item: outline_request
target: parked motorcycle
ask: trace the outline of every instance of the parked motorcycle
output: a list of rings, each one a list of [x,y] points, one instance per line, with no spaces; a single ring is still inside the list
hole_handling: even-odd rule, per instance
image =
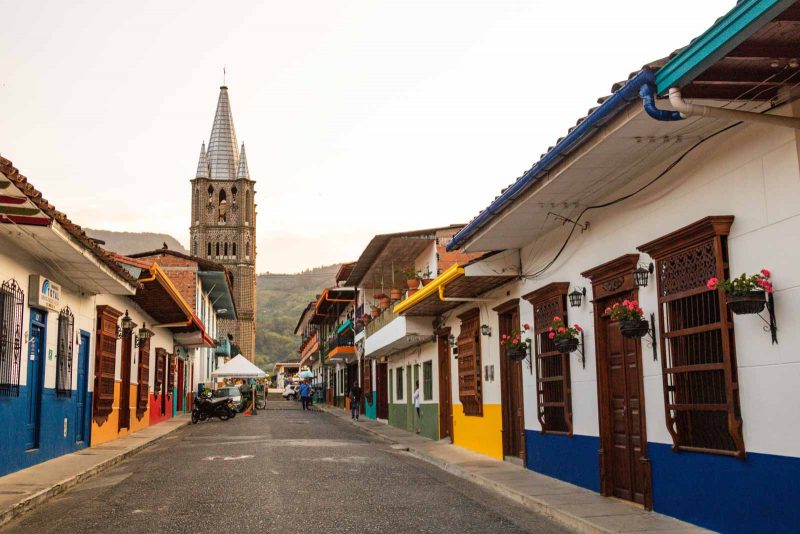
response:
[[[196,397],[194,407],[191,416],[192,423],[195,424],[200,421],[204,421],[212,417],[216,417],[223,421],[235,416],[235,412],[232,399],[226,398],[206,398]]]

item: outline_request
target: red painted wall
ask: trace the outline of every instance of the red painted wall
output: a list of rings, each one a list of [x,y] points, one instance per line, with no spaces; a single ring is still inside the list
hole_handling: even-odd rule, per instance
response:
[[[173,395],[167,394],[166,396],[164,414],[162,417],[161,410],[162,395],[155,395],[151,393],[150,398],[150,426],[171,418],[173,411]]]

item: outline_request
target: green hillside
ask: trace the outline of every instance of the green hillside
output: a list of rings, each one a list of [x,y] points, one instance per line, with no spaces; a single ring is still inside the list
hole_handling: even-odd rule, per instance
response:
[[[256,364],[266,370],[270,371],[275,361],[297,360],[298,356],[296,352],[300,340],[294,336],[294,329],[301,313],[310,300],[314,300],[323,289],[332,285],[340,264],[336,264],[312,269],[295,274],[260,274],[257,278],[256,352]]]

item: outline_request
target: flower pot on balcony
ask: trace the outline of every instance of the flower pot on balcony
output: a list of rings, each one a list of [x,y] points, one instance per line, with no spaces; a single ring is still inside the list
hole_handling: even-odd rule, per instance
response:
[[[407,286],[409,290],[414,289],[414,290],[418,289],[420,284],[420,280],[416,278],[406,279]]]
[[[521,361],[525,359],[527,355],[527,351],[525,347],[513,347],[506,350],[506,355],[510,360],[515,361]]]
[[[422,285],[425,286],[432,282],[434,280],[430,278],[423,278],[422,281]]]
[[[388,308],[391,302],[390,298],[388,296],[384,296],[380,299],[379,303],[380,309],[383,310]]]
[[[625,320],[620,322],[620,331],[623,337],[628,338],[641,338],[648,334],[650,326],[647,320]]]
[[[380,308],[377,306],[373,306],[375,305],[371,306],[371,312],[370,310],[371,317],[375,318],[379,316],[381,312]]]
[[[365,326],[368,325],[371,321],[372,317],[369,315],[365,315],[362,320]]]
[[[738,293],[728,293],[726,296],[728,306],[733,313],[738,315],[747,314],[757,314],[764,310],[766,303],[766,295],[764,291],[750,291]]]
[[[408,289],[407,292],[407,296],[410,297],[415,294],[418,290],[419,289]]]
[[[390,299],[394,301],[395,300],[400,300],[402,295],[401,290],[399,289],[392,289],[390,293]]]
[[[555,349],[562,353],[570,353],[576,351],[578,347],[579,341],[577,338],[572,338],[568,339],[562,339],[554,341]]]

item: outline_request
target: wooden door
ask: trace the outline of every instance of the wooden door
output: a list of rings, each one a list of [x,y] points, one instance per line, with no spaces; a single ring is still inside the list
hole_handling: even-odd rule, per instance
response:
[[[452,388],[451,365],[451,352],[448,338],[449,332],[447,334],[438,336],[438,362],[439,384],[439,432],[440,438],[450,437],[452,442],[453,435],[452,418]]]
[[[121,376],[120,393],[119,420],[118,429],[126,428],[130,429],[130,393],[131,371],[132,337],[130,332],[126,332],[122,338],[122,353],[120,374]]]
[[[389,382],[388,375],[388,364],[384,363],[379,363],[376,370],[377,388],[377,418],[382,419],[388,419],[388,397],[389,399],[388,386]]]
[[[177,392],[177,411],[183,411],[184,395],[184,383],[185,365],[183,359],[178,359],[178,369]]]
[[[84,331],[80,331],[80,337],[81,341],[78,358],[76,402],[75,442],[83,442],[85,439],[86,415],[88,391],[87,372],[89,363],[90,345],[90,334]]]
[[[506,356],[506,349],[500,344],[501,405],[503,432],[503,447],[504,455],[524,459],[525,449],[524,422],[524,406],[522,392],[522,362],[512,361]],[[512,335],[514,331],[520,329],[519,310],[518,302],[509,309],[499,314],[500,339],[504,335]]]
[[[641,373],[641,340],[622,338],[618,322],[612,322],[607,318],[603,318],[604,334],[605,370],[608,376],[608,404],[606,408],[610,422],[609,477],[611,492],[616,497],[644,504],[645,494],[645,472],[642,457],[642,423],[640,379]]]

